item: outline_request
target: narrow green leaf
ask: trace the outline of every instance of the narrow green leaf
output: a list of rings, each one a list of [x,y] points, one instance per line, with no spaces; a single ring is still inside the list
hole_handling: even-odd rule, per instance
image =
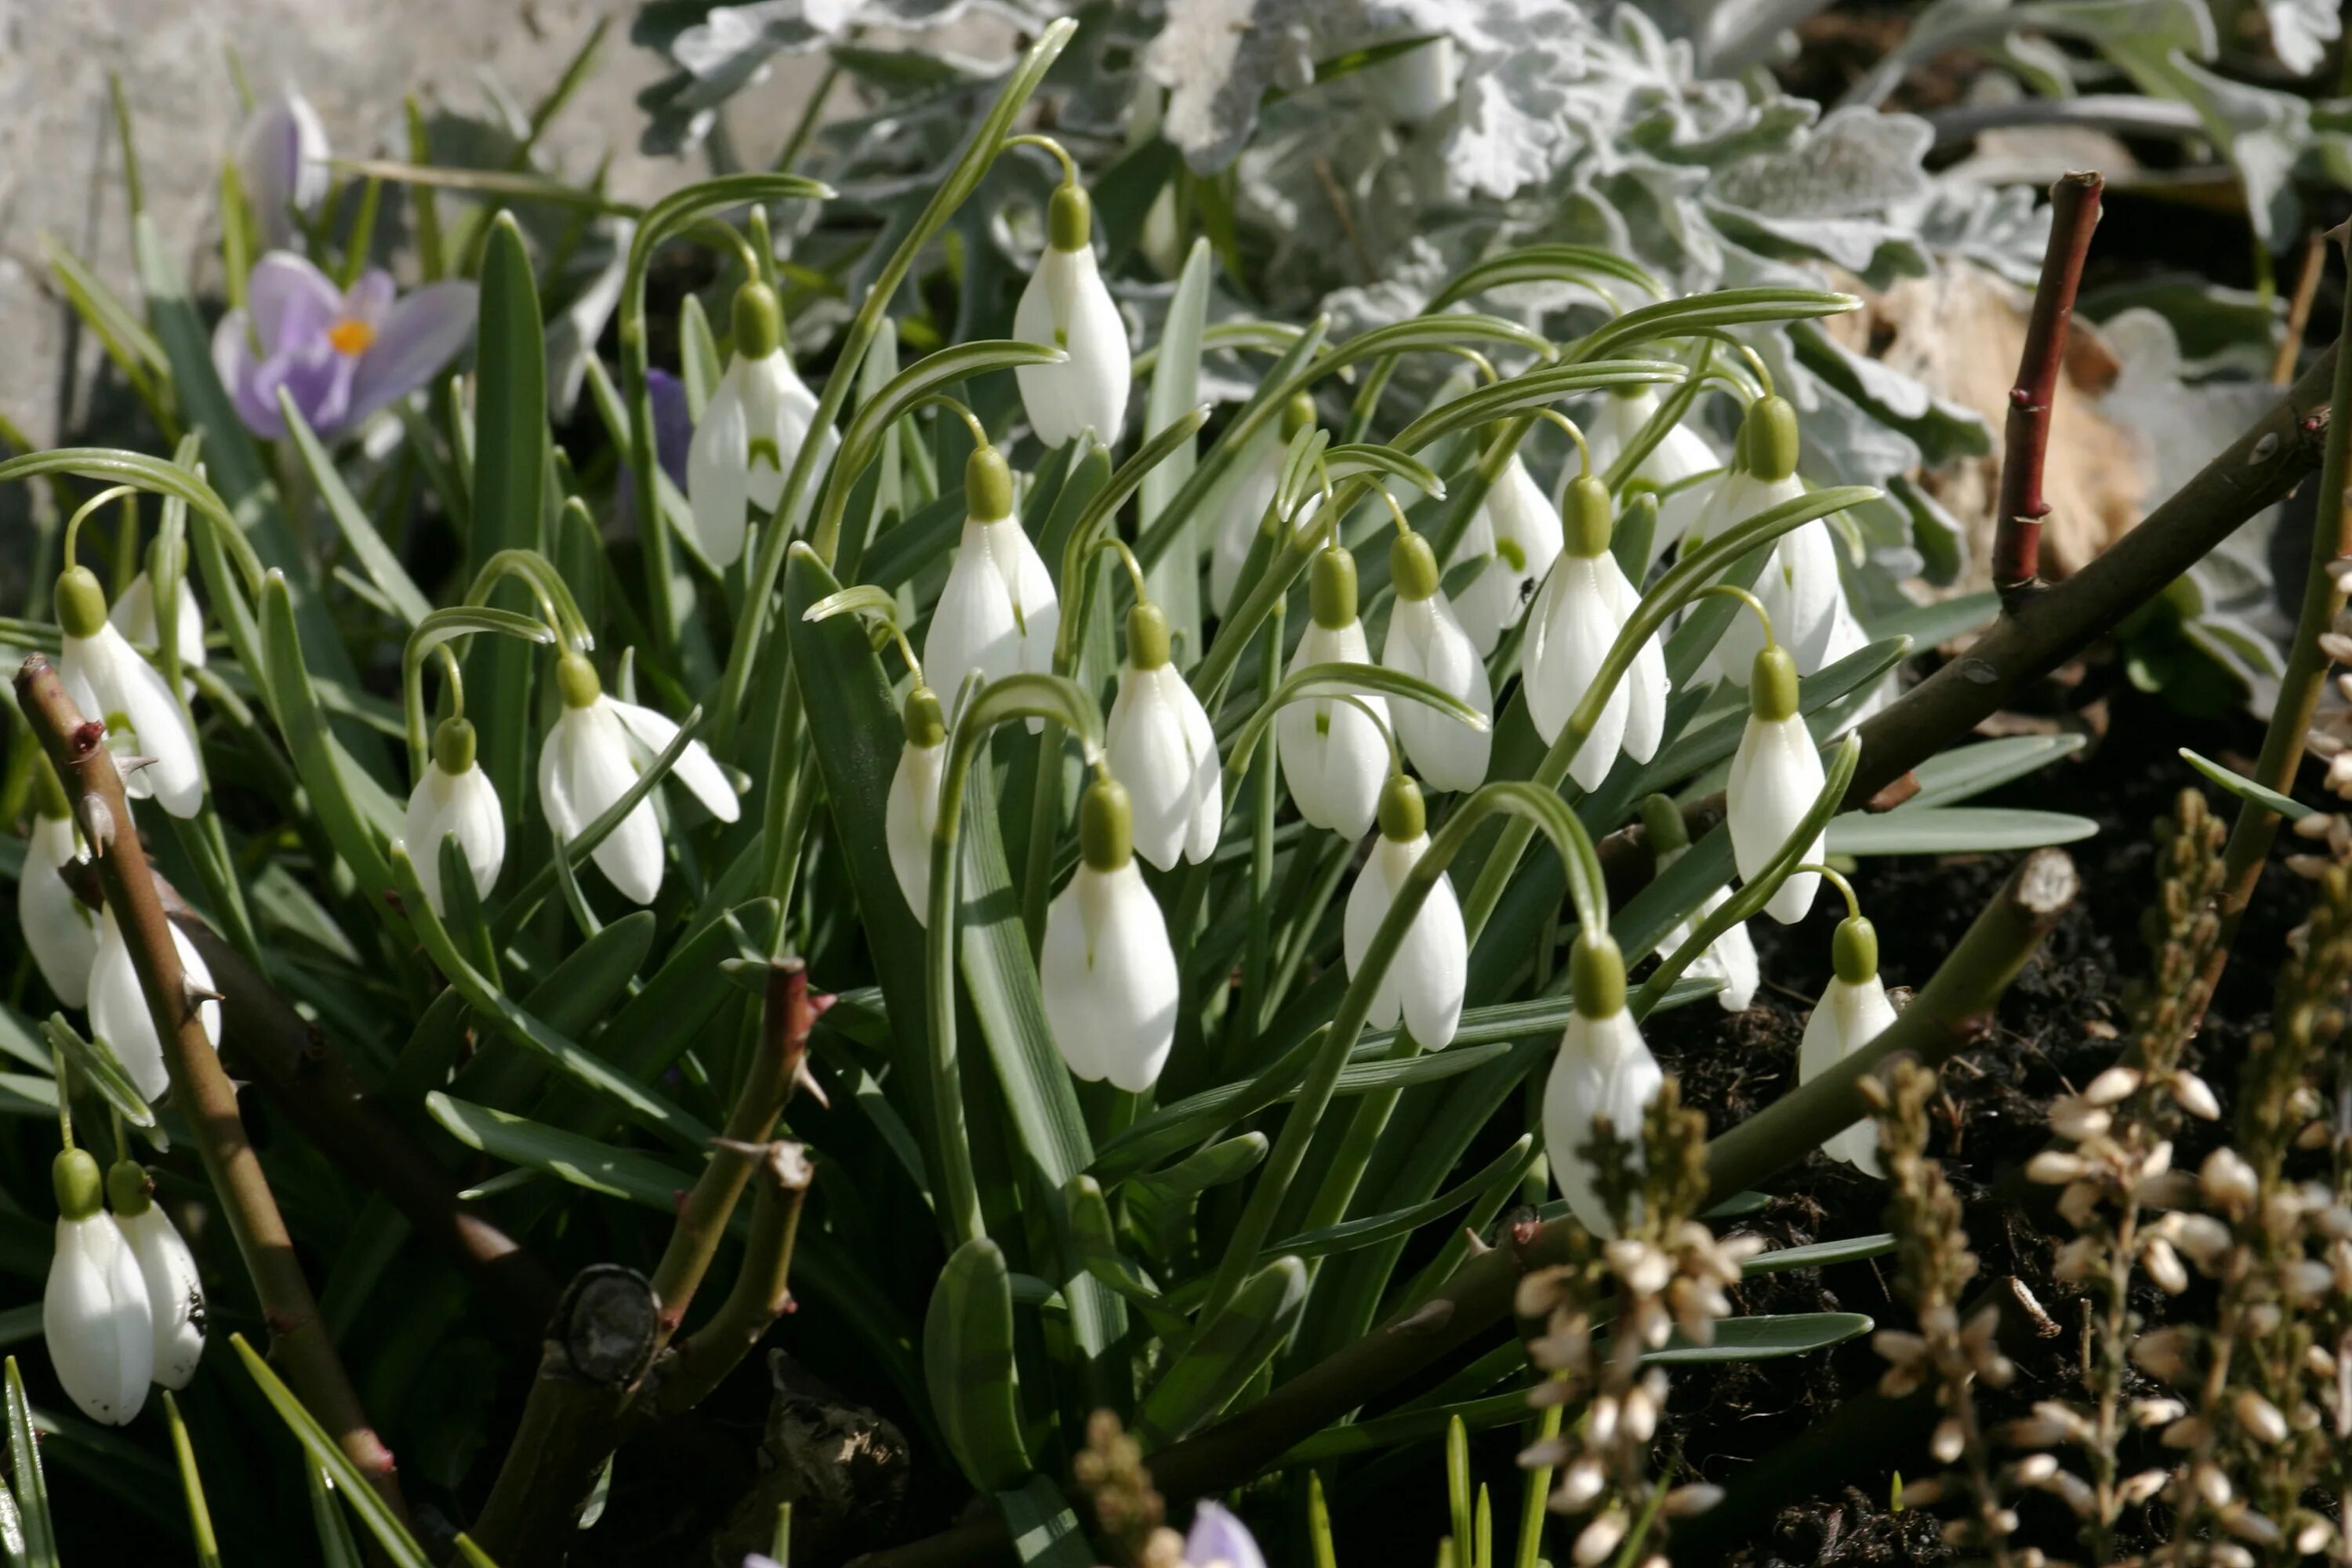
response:
[[[219,1568],[221,1560],[209,1510],[190,1438],[173,1391],[164,1388],[161,1395],[168,1423],[174,1457],[181,1478],[199,1568]]]
[[[493,218],[482,256],[477,346],[476,445],[469,556],[478,565],[505,550],[544,552],[542,493],[548,437],[545,341],[536,281],[519,225],[511,213],[500,212]],[[466,668],[468,710],[479,737],[480,764],[497,790],[510,828],[520,824],[530,776],[532,650],[505,638],[493,638],[470,648]],[[493,605],[520,612],[531,608],[529,593],[520,583],[505,583],[495,591]]]
[[[1742,1316],[1716,1323],[1712,1344],[1690,1344],[1677,1334],[1663,1348],[1643,1352],[1643,1362],[1654,1364],[1687,1365],[1763,1361],[1801,1354],[1850,1341],[1873,1331],[1875,1322],[1864,1314],[1843,1312],[1820,1312],[1780,1315]]]
[[[1887,1233],[1770,1250],[1748,1258],[1741,1266],[1743,1275],[1763,1274],[1862,1261],[1890,1254],[1895,1249],[1895,1238]]]
[[[1147,1186],[1171,1204],[1181,1204],[1207,1190],[1242,1179],[1261,1163],[1271,1144],[1263,1132],[1252,1131],[1213,1144],[1173,1165],[1137,1178],[1137,1184]]]
[[[74,1071],[98,1090],[113,1111],[135,1127],[151,1128],[156,1125],[155,1114],[131,1079],[109,1043],[96,1038],[84,1038],[60,1013],[53,1013],[41,1026],[43,1037],[68,1060]]]
[[[1195,238],[1172,293],[1159,344],[1160,357],[1146,398],[1143,435],[1147,438],[1170,426],[1197,405],[1201,348],[1213,279],[1213,253],[1206,237]],[[1152,599],[1163,608],[1183,647],[1201,646],[1199,558],[1202,542],[1196,525],[1146,574]],[[1138,527],[1148,528],[1185,484],[1197,464],[1196,444],[1189,438],[1167,460],[1144,477],[1138,506]]]
[[[2082,841],[2098,832],[2095,821],[2066,814],[2009,808],[1932,807],[1877,814],[1846,813],[1829,823],[1827,853],[1858,857],[1890,855],[1979,853],[2022,849]]]
[[[330,1435],[325,1432],[242,1334],[231,1334],[230,1342],[266,1398],[315,1463],[323,1468],[395,1568],[435,1568],[433,1563]]]
[[[724,361],[698,297],[688,293],[681,303],[679,327],[680,377],[688,404],[689,417],[698,424],[723,374]]]
[[[305,1472],[314,1529],[319,1539],[325,1568],[362,1568],[362,1557],[325,1471],[314,1461],[306,1461]]]
[[[692,1183],[691,1174],[650,1154],[611,1145],[435,1090],[425,1097],[426,1111],[460,1142],[502,1161],[550,1175],[589,1191],[656,1208],[671,1205],[677,1193]]]
[[[1276,1253],[1291,1253],[1303,1258],[1321,1257],[1368,1247],[1407,1234],[1466,1205],[1501,1182],[1517,1183],[1532,1165],[1538,1153],[1532,1135],[1525,1135],[1462,1183],[1419,1205],[1388,1214],[1374,1215],[1298,1235],[1268,1250]]]
[[[283,572],[272,570],[264,583],[260,604],[268,679],[283,737],[313,811],[335,850],[356,876],[370,905],[397,929],[401,921],[385,897],[394,888],[381,845],[398,832],[404,812],[353,763],[339,738],[331,731],[308,670],[289,586]]]
[[[58,1559],[56,1536],[31,1407],[26,1396],[17,1360],[10,1355],[5,1364],[7,1444],[10,1459],[10,1478],[28,1568],[58,1568]]]
[[[1895,810],[1909,811],[1952,805],[2023,776],[2081,750],[2086,740],[2081,733],[2011,737],[1952,748],[1918,765],[1913,772],[1919,792]]]
[[[1279,1349],[1296,1321],[1306,1299],[1308,1275],[1302,1260],[1283,1257],[1251,1275],[1223,1309],[1208,1321],[1173,1360],[1139,1408],[1134,1431],[1148,1453],[1184,1436],[1217,1416]]]
[[[1041,1568],[1092,1568],[1096,1558],[1075,1512],[1060,1488],[1047,1476],[1036,1475],[1016,1489],[1000,1491],[997,1497],[1015,1553],[1024,1564],[1034,1564]]]
[[[2236,773],[2185,747],[2178,753],[2202,775],[2229,792],[2292,822],[2308,814],[2308,810],[2291,796],[2280,793]]]
[[[922,1338],[925,1379],[940,1427],[968,1479],[982,1491],[1000,1491],[1016,1485],[1031,1468],[1022,1433],[1015,1373],[1011,1286],[1003,1253],[994,1243],[982,1237],[965,1243],[950,1255],[934,1288]]]
[[[344,482],[331,458],[310,426],[290,392],[280,386],[278,399],[294,447],[337,527],[365,571],[369,581],[412,628],[433,608],[430,602],[418,588]]]

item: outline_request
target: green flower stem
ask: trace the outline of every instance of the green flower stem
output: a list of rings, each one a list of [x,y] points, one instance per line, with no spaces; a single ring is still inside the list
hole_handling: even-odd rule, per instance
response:
[[[480,632],[501,633],[544,646],[557,641],[557,633],[543,621],[512,612],[482,607],[449,607],[430,612],[405,640],[402,660],[403,707],[412,779],[421,776],[427,754],[428,739],[422,683],[425,661],[436,647],[445,650],[449,640]]]
[[[204,1029],[112,756],[88,727],[49,661],[37,654],[26,660],[15,679],[17,702],[77,807],[76,816],[99,850],[92,859],[107,900],[122,930],[163,1051],[173,1100],[237,1247],[270,1334],[272,1354],[304,1403],[395,1517],[407,1516],[392,1456],[369,1424],[321,1317],[266,1175],[241,1121],[236,1090]]]
[[[1092,699],[1071,680],[1051,675],[1017,674],[981,687],[975,675],[955,703],[957,717],[941,777],[933,839],[926,931],[927,1000],[936,1131],[931,1173],[938,1184],[938,1209],[951,1245],[960,1246],[985,1236],[964,1112],[955,1025],[955,915],[958,900],[958,846],[967,781],[990,731],[1002,722],[1034,717],[1061,724],[1077,734],[1089,754],[1099,748],[1103,723]]]

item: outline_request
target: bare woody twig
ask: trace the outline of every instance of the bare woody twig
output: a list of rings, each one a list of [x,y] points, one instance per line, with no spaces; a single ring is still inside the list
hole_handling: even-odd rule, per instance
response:
[[[121,930],[163,1047],[173,1103],[188,1124],[198,1155],[236,1243],[266,1319],[272,1356],[304,1405],[404,1523],[407,1516],[392,1455],[371,1427],[323,1322],[270,1188],[240,1118],[236,1091],[205,1035],[112,757],[103,744],[104,724],[80,714],[48,660],[37,654],[25,662],[15,681],[19,706],[63,782],[96,863],[105,897]]]
[[[2017,382],[2010,394],[1993,547],[1992,578],[2005,605],[2032,592],[2038,582],[2042,521],[2050,510],[2042,488],[2052,414],[2076,296],[2092,234],[2098,221],[2104,181],[2097,173],[2064,174],[2052,188],[2052,226],[2039,282],[2032,301]]]

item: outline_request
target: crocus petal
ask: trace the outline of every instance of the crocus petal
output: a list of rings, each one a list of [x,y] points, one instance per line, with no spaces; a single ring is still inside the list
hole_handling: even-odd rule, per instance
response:
[[[558,840],[566,844],[623,796],[635,783],[637,770],[630,760],[628,739],[604,700],[586,708],[568,709],[551,728],[542,747],[538,772],[543,810]],[[664,851],[658,822],[650,795],[641,800],[593,852],[594,862],[619,892],[640,905],[651,903],[658,892],[664,870]]]
[[[287,250],[271,250],[255,263],[247,279],[247,306],[254,340],[263,359],[272,358],[289,347],[306,344],[321,338],[341,313],[342,294],[320,268],[302,256]]]
[[[98,915],[78,898],[58,871],[79,857],[75,830],[70,818],[36,816],[18,879],[19,930],[47,984],[60,1004],[78,1010],[85,1005],[99,943]]]
[[[244,398],[255,374],[256,363],[251,347],[252,325],[247,312],[240,308],[227,310],[217,322],[210,343],[215,375],[236,405],[241,417],[250,427],[257,414],[271,413],[275,410],[247,409]]]
[[[1734,757],[1727,784],[1727,810],[1737,867],[1744,882],[1759,875],[1801,821],[1824,786],[1825,772],[1813,741],[1800,718],[1767,721],[1750,716]],[[1803,918],[1818,889],[1819,873],[1797,872],[1788,877],[1766,905],[1765,912],[1785,925]],[[1800,858],[1800,863],[1822,860],[1826,833],[1819,834]]]
[[[1162,870],[1170,869],[1189,853],[1204,797],[1221,791],[1221,770],[1204,712],[1199,712],[1199,724],[1192,722],[1201,705],[1171,664],[1143,671],[1125,664],[1105,732],[1109,770],[1128,787],[1131,801],[1134,851]],[[1210,848],[1213,848],[1216,822],[1210,824]],[[1202,733],[1211,735],[1205,752],[1199,744]],[[1191,855],[1196,861],[1207,851]]]
[[[1896,1014],[1877,974],[1853,984],[1833,975],[1806,1026],[1800,1045],[1800,1083],[1809,1082],[1864,1047],[1895,1022]],[[1864,1117],[1832,1137],[1823,1146],[1824,1152],[1874,1176],[1883,1174],[1874,1126]]]
[[[320,436],[335,434],[349,417],[351,386],[356,375],[358,362],[337,351],[322,334],[312,339],[293,341],[262,360],[236,401],[250,427],[275,439],[287,433],[279,396],[289,398],[309,426]],[[262,413],[257,421],[253,411]]]
[[[1253,1536],[1236,1517],[1216,1502],[1204,1500],[1196,1504],[1192,1526],[1185,1540],[1182,1557],[1186,1568],[1266,1568],[1265,1560]]]
[[[100,939],[89,978],[89,1009],[91,1033],[108,1043],[138,1091],[152,1103],[168,1092],[169,1078],[160,1040],[124,937],[110,909],[101,915]],[[195,990],[213,990],[211,973],[185,934],[174,924],[171,932],[187,985]],[[220,1037],[221,1004],[207,999],[196,1010],[208,1042],[217,1050]]]
[[[748,525],[749,482],[746,457],[748,426],[736,371],[731,365],[720,381],[693,433],[686,458],[687,484],[691,517],[699,548],[713,565],[724,570],[733,564],[743,552]]]
[[[153,1337],[148,1293],[137,1263],[110,1217],[100,1213],[80,1219],[58,1220],[57,1245],[43,1299],[43,1332],[57,1377],[77,1405],[92,1419],[113,1426],[128,1424],[143,1405],[153,1366]]]
[[[1275,727],[1281,767],[1302,816],[1312,826],[1332,829],[1351,839],[1361,837],[1370,827],[1391,765],[1387,743],[1380,726],[1390,719],[1390,704],[1379,694],[1359,694],[1356,700],[1378,716],[1378,721],[1350,701],[1321,697],[1286,704],[1276,713]],[[1352,621],[1341,628],[1328,628],[1310,620],[1287,668],[1291,674],[1318,663],[1369,662],[1369,649],[1360,622]]]
[[[1420,601],[1399,598],[1392,604],[1381,660],[1386,668],[1429,681],[1491,721],[1493,707],[1488,672],[1444,596],[1440,593]],[[1400,745],[1426,786],[1439,791],[1469,791],[1483,784],[1491,756],[1492,731],[1475,729],[1447,713],[1419,701],[1402,699],[1390,706]]]
[[[928,924],[932,841],[937,817],[939,788],[946,753],[945,742],[929,747],[905,744],[888,789],[886,803],[886,841],[896,879],[919,925]]]
[[[1061,363],[1016,367],[1015,374],[1024,404],[1040,442],[1055,448],[1089,429],[1108,447],[1116,445],[1121,433],[1131,380],[1131,362],[1125,322],[1100,276],[1092,248],[1066,252],[1048,246],[1017,304],[1013,331],[1015,339],[1064,349],[1069,357]]]
[[[1615,1135],[1634,1144],[1633,1163],[1639,1169],[1642,1117],[1663,1084],[1663,1074],[1629,1013],[1622,1009],[1604,1020],[1572,1015],[1547,1084],[1543,1111],[1547,1155],[1554,1180],[1579,1222],[1596,1236],[1613,1236],[1616,1227],[1595,1187],[1592,1170],[1580,1152],[1591,1143],[1597,1116],[1607,1114]]]
[[[391,307],[377,330],[375,339],[359,361],[344,423],[354,422],[424,384],[463,347],[474,331],[478,311],[476,285],[467,281],[447,280],[425,286]]]
[[[1366,1019],[1373,1027],[1392,1027],[1401,1016],[1415,1040],[1425,1049],[1437,1050],[1451,1043],[1458,1026],[1466,984],[1467,942],[1462,914],[1449,878],[1441,875],[1410,925],[1376,991]],[[1354,977],[1404,882],[1429,847],[1425,834],[1402,844],[1382,836],[1376,843],[1349,895],[1343,920],[1343,955],[1349,975]]]
[[[721,822],[735,822],[740,815],[740,802],[735,789],[700,740],[690,740],[677,757],[670,776],[684,786],[708,812]],[[680,731],[677,723],[655,710],[606,696],[600,701],[645,752],[636,762],[640,768],[646,766],[673,742]]]
[[[291,237],[293,212],[313,212],[326,195],[331,183],[328,138],[314,110],[299,93],[290,89],[256,108],[241,132],[239,159],[247,199],[252,204],[267,243],[283,245]]]
[[[1104,872],[1083,863],[1048,910],[1046,937],[1040,956],[1040,980],[1048,1025],[1074,1074],[1108,1079],[1119,1089],[1139,1093],[1155,1083],[1172,1045],[1178,1002],[1178,975],[1162,914],[1132,860],[1114,870]]]
[[[205,1330],[205,1303],[194,1259],[184,1239],[163,1210],[152,1204],[138,1215],[112,1219],[142,1279],[150,1310],[152,1382],[173,1391],[184,1389],[193,1379],[203,1352]]]
[[[487,897],[498,879],[506,847],[506,827],[499,796],[485,770],[476,765],[454,775],[445,771],[437,760],[428,760],[405,808],[403,839],[430,907],[438,914],[446,913],[440,878],[441,846],[446,835],[456,833],[478,897]]]

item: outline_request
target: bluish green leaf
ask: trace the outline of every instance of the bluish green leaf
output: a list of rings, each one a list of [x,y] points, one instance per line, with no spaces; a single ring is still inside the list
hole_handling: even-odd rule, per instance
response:
[[[2201,774],[2231,794],[2292,822],[2308,814],[2307,809],[2293,798],[2243,776],[2187,748],[2179,748],[2179,755]]]
[[[327,1434],[241,1333],[230,1335],[231,1343],[269,1404],[317,1465],[323,1468],[395,1568],[436,1568],[383,1500],[380,1498],[331,1436]]]
[[[2006,851],[2078,842],[2097,833],[2097,824],[2090,819],[2059,813],[2009,808],[1934,806],[1875,814],[1848,813],[1832,820],[1828,827],[1828,854],[1858,857],[1918,854],[1935,855]]]
[[[482,254],[477,358],[476,436],[470,554],[478,564],[508,549],[544,551],[542,488],[548,437],[545,343],[536,279],[514,215],[501,211],[492,222]],[[479,738],[481,765],[498,792],[510,826],[520,823],[530,776],[532,649],[504,637],[478,642],[466,659],[468,708]],[[493,605],[520,612],[531,608],[530,595],[520,583],[503,583],[494,591]]]
[[[986,1237],[967,1241],[950,1256],[933,1291],[924,1327],[923,1359],[926,1383],[940,1426],[969,1481],[983,1491],[1001,1491],[1018,1484],[1031,1468],[1022,1433],[1014,1359],[1011,1284],[1002,1251]]]
[[[2009,737],[1948,749],[1913,769],[1919,792],[1895,810],[1906,812],[1952,805],[2032,773],[2080,750],[2086,741],[2080,733],[2057,735]]]
[[[1134,1431],[1148,1453],[1168,1445],[1218,1416],[1281,1346],[1295,1323],[1306,1298],[1308,1273],[1300,1259],[1286,1256],[1251,1274],[1225,1307],[1203,1325],[1163,1373],[1139,1409]]]

